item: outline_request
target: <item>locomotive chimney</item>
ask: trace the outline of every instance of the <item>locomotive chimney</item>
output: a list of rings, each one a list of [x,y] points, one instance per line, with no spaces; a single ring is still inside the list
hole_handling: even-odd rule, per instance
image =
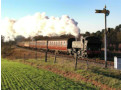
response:
[[[77,37],[75,37],[75,41],[77,41]]]
[[[80,32],[77,37],[75,37],[76,42],[77,41],[80,41],[80,35],[81,37]]]
[[[78,37],[78,41],[80,41],[81,34],[79,33]]]

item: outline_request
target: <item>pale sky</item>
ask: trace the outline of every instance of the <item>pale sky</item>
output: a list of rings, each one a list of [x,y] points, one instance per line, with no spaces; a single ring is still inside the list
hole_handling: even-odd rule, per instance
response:
[[[104,7],[106,3],[107,7],[107,9],[110,10],[110,14],[107,18],[108,27],[114,28],[118,25],[121,24],[121,0],[1,0],[1,17],[3,20],[6,16],[7,17],[11,19],[19,19],[23,17],[28,15],[32,15],[36,13],[37,12],[41,12],[39,13],[45,12],[47,17],[48,16],[60,17],[63,15],[67,15],[71,18],[78,22],[78,26],[80,29],[82,34],[83,33],[87,31],[92,32],[97,32],[95,31],[104,29],[104,14],[97,14],[95,13],[95,9],[100,9],[101,11]]]

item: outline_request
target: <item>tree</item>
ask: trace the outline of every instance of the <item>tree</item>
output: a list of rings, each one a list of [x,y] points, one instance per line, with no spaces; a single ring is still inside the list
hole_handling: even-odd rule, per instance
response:
[[[87,32],[83,35],[86,36],[90,36],[90,32]]]

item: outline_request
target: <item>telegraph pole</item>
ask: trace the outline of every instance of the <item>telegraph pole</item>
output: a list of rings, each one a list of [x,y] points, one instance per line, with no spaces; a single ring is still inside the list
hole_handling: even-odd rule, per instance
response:
[[[108,10],[106,10],[106,4],[103,10],[96,10],[95,14],[96,13],[104,13],[105,17],[105,26],[104,37],[104,46],[105,50],[104,51],[105,63],[105,68],[107,68],[107,18],[106,17],[109,15],[110,11]]]

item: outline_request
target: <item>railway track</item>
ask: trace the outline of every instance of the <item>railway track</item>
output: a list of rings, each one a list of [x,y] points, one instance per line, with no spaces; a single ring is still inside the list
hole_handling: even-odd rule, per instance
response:
[[[105,64],[105,61],[103,60],[98,59],[94,58],[78,58],[79,61],[85,61],[97,63],[101,64]],[[61,54],[60,58],[61,57],[63,56],[64,57],[70,58],[74,60],[74,56],[66,55]],[[114,62],[110,61],[107,61],[107,65],[110,66],[114,66]],[[59,53],[59,55],[60,55],[60,54]]]
[[[98,59],[94,58],[78,58],[78,61],[81,61],[92,62],[104,65],[105,63],[105,61],[103,60]],[[57,57],[62,57],[69,58],[69,60],[74,60],[74,56],[73,55],[69,55],[61,53],[57,53],[57,55],[56,53]],[[18,48],[24,49],[37,52],[45,53],[45,51],[41,50],[32,49],[20,47],[15,47]],[[107,65],[110,66],[114,66],[114,62],[110,61],[107,61]],[[53,57],[55,55],[54,52],[48,52],[49,55],[50,53]]]

